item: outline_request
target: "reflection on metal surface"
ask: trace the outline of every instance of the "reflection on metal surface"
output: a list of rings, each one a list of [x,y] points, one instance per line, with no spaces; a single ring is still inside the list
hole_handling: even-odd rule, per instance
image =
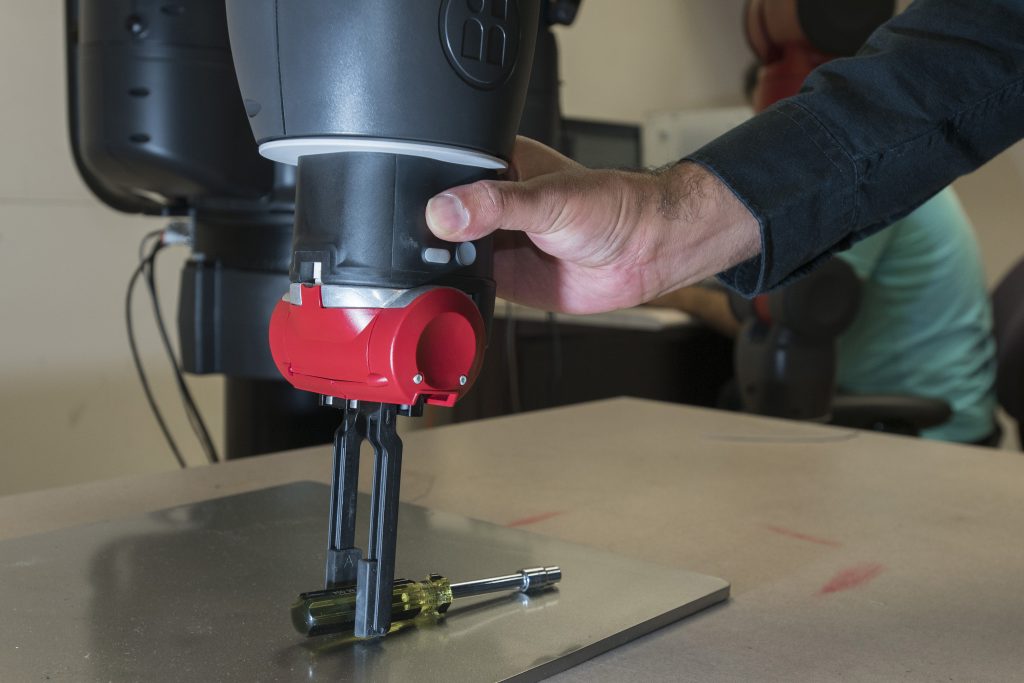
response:
[[[474,597],[441,621],[390,635],[382,642],[368,644],[335,637],[307,639],[293,632],[287,611],[298,589],[321,580],[327,487],[316,484],[294,484],[137,517],[2,542],[0,550],[0,671],[4,680],[29,680],[59,675],[67,680],[472,680],[531,680],[550,675],[726,598],[729,585],[718,579],[659,567],[524,532],[406,505],[400,511],[399,576],[418,576],[441,570],[456,580],[491,575],[556,558],[570,577],[558,590],[532,597]]]

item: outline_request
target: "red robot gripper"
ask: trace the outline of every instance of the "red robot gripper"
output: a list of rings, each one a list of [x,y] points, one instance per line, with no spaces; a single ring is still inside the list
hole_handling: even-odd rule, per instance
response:
[[[451,406],[470,389],[482,366],[486,337],[484,321],[477,307],[465,293],[449,287],[426,288],[405,306],[381,308],[332,308],[323,306],[322,285],[293,287],[301,293],[301,301],[296,303],[287,298],[277,304],[270,323],[270,345],[273,358],[280,372],[295,388],[343,399],[415,406],[421,399],[433,405]]]

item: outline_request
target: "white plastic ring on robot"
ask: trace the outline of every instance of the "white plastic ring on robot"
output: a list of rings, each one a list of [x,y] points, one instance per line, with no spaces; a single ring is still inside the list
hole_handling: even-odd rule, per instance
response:
[[[260,145],[260,154],[269,160],[295,166],[301,156],[350,152],[371,152],[420,157],[460,165],[493,170],[505,170],[509,164],[502,159],[479,151],[451,146],[390,139],[351,137],[312,137],[271,140]]]

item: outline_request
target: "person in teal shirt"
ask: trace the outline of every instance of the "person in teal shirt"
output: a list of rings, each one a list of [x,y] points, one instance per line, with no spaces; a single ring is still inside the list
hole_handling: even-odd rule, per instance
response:
[[[960,442],[994,444],[999,440],[995,419],[995,344],[992,332],[991,310],[974,231],[953,190],[947,188],[902,220],[836,255],[848,263],[863,282],[862,298],[856,318],[849,329],[839,338],[837,383],[841,394],[895,394],[945,399],[954,413],[947,423],[921,432],[923,437]],[[650,304],[677,308],[698,317],[729,336],[735,336],[740,325],[731,312],[725,291],[689,286],[660,298]]]
[[[851,266],[863,283],[861,306],[853,325],[839,338],[838,385],[841,392],[852,394],[892,393],[945,399],[954,413],[949,422],[921,433],[924,437],[962,442],[983,442],[994,434],[996,356],[990,306],[975,234],[954,191],[947,188],[902,220],[836,255]]]

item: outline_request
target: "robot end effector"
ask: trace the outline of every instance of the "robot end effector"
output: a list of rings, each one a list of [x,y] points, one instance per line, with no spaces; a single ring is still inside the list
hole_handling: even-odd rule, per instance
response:
[[[507,166],[526,97],[542,0],[444,0],[440,2],[304,0],[226,0],[233,57],[246,110],[262,156],[298,167],[289,293],[278,303],[271,321],[271,351],[278,369],[295,387],[321,394],[323,402],[345,411],[335,442],[326,588],[355,585],[355,636],[380,637],[390,631],[402,446],[395,429],[397,415],[417,415],[425,402],[450,406],[469,389],[481,367],[494,301],[493,256],[490,238],[453,246],[434,237],[425,226],[426,201],[450,187],[492,177]],[[360,443],[372,444],[375,458],[369,541],[365,558],[355,544],[355,517]]]

